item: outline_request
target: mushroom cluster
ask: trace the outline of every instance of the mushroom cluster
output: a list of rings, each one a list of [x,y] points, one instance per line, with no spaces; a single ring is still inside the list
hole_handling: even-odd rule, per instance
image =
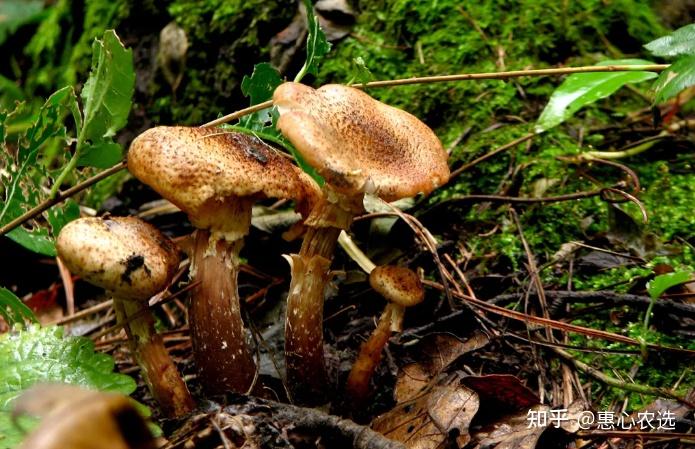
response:
[[[240,252],[244,238],[249,231],[253,202],[267,198],[293,199],[300,212],[310,210],[317,188],[312,180],[285,157],[253,136],[235,132],[223,132],[215,129],[180,127],[156,127],[143,133],[132,142],[128,154],[128,168],[133,175],[184,211],[196,229],[191,257],[190,279],[198,285],[192,291],[189,315],[195,361],[206,389],[217,394],[229,391],[246,392],[251,386],[257,370],[247,342],[241,314],[237,285]]]
[[[194,356],[202,386],[210,393],[252,392],[258,376],[242,318],[237,282],[244,238],[249,231],[253,203],[269,198],[290,199],[303,217],[304,236],[299,253],[289,255],[292,277],[288,292],[285,328],[286,376],[294,401],[312,405],[324,400],[327,381],[323,343],[323,302],[335,246],[340,233],[349,228],[355,215],[363,212],[364,195],[373,194],[388,202],[430,192],[448,181],[447,155],[434,132],[413,115],[378,102],[358,89],[331,84],[317,89],[296,83],[284,83],[275,90],[273,100],[279,111],[278,128],[325,181],[321,187],[280,152],[251,135],[208,128],[154,127],[133,140],[127,155],[128,171],[186,213],[195,230],[189,247],[191,291],[189,317]],[[129,336],[133,353],[153,394],[171,417],[189,412],[195,405],[155,330],[146,300],[169,285],[180,260],[174,245],[151,226],[135,218],[82,218],[65,226],[58,239],[58,251],[69,269],[114,295],[114,307]],[[369,381],[391,332],[400,329],[404,308],[421,301],[424,295],[418,276],[403,267],[376,267],[370,275],[370,284],[389,301],[373,336],[364,344],[346,387],[358,402],[366,397]]]

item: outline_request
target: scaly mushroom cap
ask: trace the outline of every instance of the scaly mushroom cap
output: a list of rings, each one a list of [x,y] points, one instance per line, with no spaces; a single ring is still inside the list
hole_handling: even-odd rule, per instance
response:
[[[192,223],[199,228],[225,232],[231,209],[238,198],[249,197],[253,199],[270,198],[285,198],[295,200],[301,213],[307,213],[318,194],[318,186],[287,158],[258,139],[250,135],[211,128],[177,127],[156,127],[146,131],[133,140],[128,153],[128,167],[132,174],[187,213]]]
[[[179,261],[178,251],[172,242],[152,226],[134,217],[113,217],[105,218],[95,217],[77,219],[66,225],[61,231],[56,242],[57,252],[72,273],[79,275],[87,281],[111,292],[117,297],[136,300],[146,300],[166,288],[176,271]]]
[[[278,87],[274,92],[273,101],[280,111],[279,128],[303,156],[335,190],[348,194],[359,192],[373,193],[388,201],[430,192],[448,181],[447,155],[441,143],[431,129],[414,116],[404,111],[381,103],[358,89],[340,85],[326,85],[316,89],[297,83],[287,82]]]
[[[418,304],[422,302],[424,298],[424,289],[420,280],[416,273],[408,268],[395,266],[386,265],[374,268],[369,275],[369,281],[372,288],[387,299],[388,301],[404,307],[410,307]]]

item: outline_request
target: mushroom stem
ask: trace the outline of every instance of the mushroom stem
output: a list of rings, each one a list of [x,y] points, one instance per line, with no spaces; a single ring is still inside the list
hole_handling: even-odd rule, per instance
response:
[[[361,345],[359,354],[352,368],[347,380],[346,389],[347,396],[354,408],[361,406],[368,397],[370,380],[373,374],[380,362],[382,352],[388,341],[392,333],[392,319],[394,307],[400,307],[392,304],[388,304],[380,318],[376,328],[371,335],[368,340]]]
[[[178,417],[189,413],[195,408],[195,404],[173,361],[166,350],[161,336],[154,330],[154,320],[146,302],[125,299],[114,296],[114,307],[119,323],[126,323],[124,327],[127,334],[132,355],[141,368],[141,374],[154,398],[160,405],[167,416],[172,417]]]
[[[355,214],[362,209],[362,195],[345,196],[333,190],[328,186],[324,186],[322,201],[318,202],[305,222],[307,229],[299,254],[291,255],[292,277],[288,297],[285,333],[285,348],[287,379],[295,401],[306,404],[318,404],[324,400],[327,376],[324,357],[323,342],[323,312],[324,294],[334,250],[341,230],[348,228]]]
[[[327,379],[324,356],[323,341],[323,313],[324,293],[333,253],[340,230],[331,226],[319,228],[309,228],[303,242],[299,255],[295,254],[291,256],[291,270],[292,280],[289,288],[285,336],[285,348],[288,384],[292,391],[294,400],[300,403],[320,403],[325,397],[325,387]]]
[[[239,253],[243,245],[243,239],[230,241],[212,236],[209,231],[198,229],[195,233],[195,241],[191,259],[191,281],[200,283],[193,291],[189,308],[191,333],[195,359],[200,373],[202,383],[209,392],[222,393],[226,391],[247,392],[253,382],[256,369],[252,354],[248,347],[240,310],[240,303],[237,287],[237,280],[239,269]]]

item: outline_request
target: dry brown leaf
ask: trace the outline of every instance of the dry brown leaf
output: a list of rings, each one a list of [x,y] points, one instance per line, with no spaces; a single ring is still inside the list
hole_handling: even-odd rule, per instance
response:
[[[411,400],[401,403],[389,412],[376,418],[372,424],[372,428],[389,438],[402,443],[409,449],[436,449],[444,446],[451,434],[457,435],[457,445],[464,446],[470,439],[468,428],[479,407],[479,401],[476,393],[460,385],[460,375],[454,375],[423,392]]]
[[[394,395],[397,402],[403,402],[415,397],[424,388],[429,384],[430,380],[446,369],[452,363],[462,355],[485,346],[490,341],[484,333],[476,333],[464,342],[449,334],[435,334],[427,337],[423,342],[421,348],[421,361],[404,366],[399,374],[394,390]]]
[[[530,428],[528,418],[528,411],[523,411],[517,414],[505,418],[505,419],[494,424],[489,428],[477,433],[474,436],[480,441],[475,449],[534,449],[542,433],[547,429],[548,425],[531,427]],[[541,413],[547,413],[551,408],[545,405],[538,404],[529,409]]]

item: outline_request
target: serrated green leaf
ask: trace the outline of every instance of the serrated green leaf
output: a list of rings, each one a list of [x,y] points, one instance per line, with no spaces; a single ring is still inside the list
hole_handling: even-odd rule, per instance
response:
[[[128,376],[113,372],[115,364],[111,356],[94,351],[94,344],[90,339],[82,337],[63,337],[63,329],[58,327],[41,328],[33,326],[25,331],[0,336],[0,431],[4,436],[0,441],[0,449],[10,449],[18,444],[24,436],[13,425],[11,415],[12,401],[25,390],[36,384],[55,382],[66,383],[104,391],[116,392],[128,395],[135,390],[136,382]]]
[[[250,105],[258,104],[271,99],[275,88],[283,82],[281,75],[273,66],[268,63],[260,63],[255,65],[251,76],[244,76],[241,85],[242,94],[250,98]],[[273,117],[274,108],[267,108],[242,118],[238,124],[248,129],[261,130],[266,127],[273,125],[277,119]]]
[[[44,7],[44,0],[4,0],[0,2],[0,45],[4,42],[8,36],[12,34],[18,28],[23,25],[31,22],[39,18]]]
[[[609,96],[628,83],[636,83],[655,78],[656,74],[652,72],[640,71],[627,71],[623,72],[602,72],[573,74],[566,78],[562,84],[554,91],[549,101],[538,120],[535,128],[536,132],[542,132],[560,124],[571,117],[581,108],[598,100]],[[649,61],[637,59],[626,59],[604,61],[596,65],[643,65],[654,64]]]
[[[331,50],[331,45],[327,40],[323,31],[320,27],[318,19],[314,13],[313,5],[311,0],[303,0],[307,15],[307,29],[306,58],[303,66],[293,81],[298,82],[308,73],[315,75],[318,73],[318,65],[322,57],[326,55]]]
[[[34,314],[29,307],[24,304],[21,299],[8,289],[0,287],[0,315],[11,327],[15,325],[20,325],[24,326],[27,322],[38,322]]]
[[[101,144],[105,142],[111,143],[111,138],[126,124],[131,105],[135,78],[133,66],[132,51],[124,48],[114,30],[107,30],[102,40],[95,39],[93,46],[92,70],[81,94],[84,106],[84,121],[82,129],[78,136],[78,141],[85,146],[81,148],[80,160],[96,163],[102,168],[108,165],[90,152],[104,149]],[[103,153],[111,157],[113,152]]]
[[[695,85],[695,54],[678,60],[660,74],[653,87],[655,93],[654,104],[662,103],[675,96],[688,87]]]
[[[664,292],[670,288],[693,280],[691,272],[681,271],[679,272],[668,273],[656,276],[654,279],[647,283],[647,292],[652,299],[658,299]]]
[[[133,68],[133,55],[131,50],[125,48],[113,30],[107,30],[102,40],[95,39],[92,48],[92,69],[82,91],[82,99],[84,103],[84,124],[78,135],[78,156],[77,165],[101,168],[107,168],[117,163],[122,157],[122,148],[111,139],[127,123],[135,87],[135,72]]]
[[[695,24],[689,24],[667,35],[652,41],[643,46],[656,56],[667,57],[672,57],[684,55],[695,55]]]
[[[40,110],[35,122],[18,139],[16,152],[14,156],[6,148],[4,140],[4,124],[13,114],[4,114],[1,145],[3,150],[0,155],[0,164],[5,167],[5,172],[0,175],[0,179],[5,187],[0,205],[0,225],[4,225],[38,204],[43,199],[44,183],[50,177],[39,161],[40,152],[46,144],[54,139],[66,139],[66,131],[62,118],[65,110],[74,111],[77,106],[74,91],[70,86],[57,91],[49,97]],[[51,256],[55,256],[55,249],[48,230],[40,226],[33,226],[29,228],[16,228],[7,236],[32,251]],[[19,113],[22,109],[18,109],[13,113]]]

